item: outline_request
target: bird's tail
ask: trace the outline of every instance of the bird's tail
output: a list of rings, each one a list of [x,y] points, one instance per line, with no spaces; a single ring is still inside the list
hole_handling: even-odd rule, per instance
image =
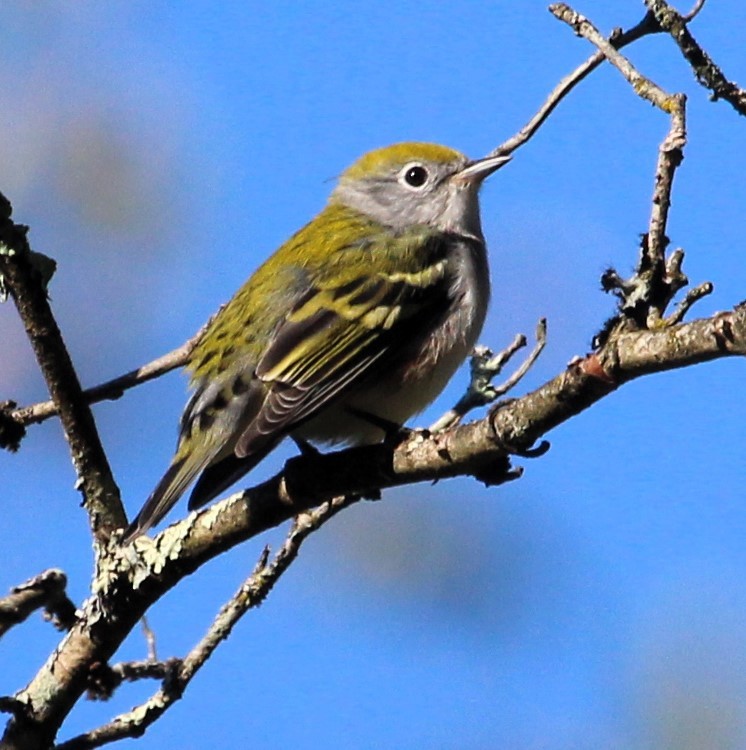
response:
[[[190,511],[200,507],[213,499],[233,484],[262,460],[278,441],[274,440],[271,444],[264,446],[262,450],[240,458],[232,454],[207,466],[205,461],[196,465],[191,456],[186,456],[180,459],[177,456],[126,531],[122,543],[127,544],[146,532],[163,518],[179,499],[196,475],[200,474],[190,497],[188,507]]]
[[[135,518],[126,530],[122,543],[127,544],[146,532],[163,518],[178,500],[197,473],[201,471],[203,466],[194,466],[194,462],[187,457],[174,460]]]
[[[190,511],[205,505],[226,490],[259,463],[275,445],[277,440],[262,450],[243,457],[238,457],[232,454],[210,465],[203,470],[191,493],[188,505]]]

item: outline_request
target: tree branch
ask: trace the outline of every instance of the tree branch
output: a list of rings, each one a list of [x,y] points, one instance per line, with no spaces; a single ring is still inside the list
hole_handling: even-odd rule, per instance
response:
[[[233,597],[225,604],[203,638],[183,660],[172,660],[154,665],[144,662],[135,670],[122,664],[118,672],[130,679],[157,676],[163,676],[163,686],[150,699],[128,712],[121,714],[105,725],[60,744],[54,750],[87,750],[128,737],[138,737],[181,697],[188,684],[222,641],[228,638],[237,622],[251,609],[261,604],[282,575],[296,558],[305,539],[345,507],[356,500],[351,495],[333,499],[315,510],[298,515],[282,546],[272,561],[268,562],[270,548],[265,548],[253,572],[244,582]]]
[[[606,273],[602,282],[607,291],[618,290],[622,299],[622,318],[618,324],[623,328],[632,323],[638,327],[650,328],[663,322],[666,309],[676,293],[689,282],[681,271],[683,251],[676,251],[667,263],[665,253],[668,242],[666,232],[674,175],[683,158],[683,149],[686,143],[685,105],[686,101],[684,94],[670,95],[649,78],[642,75],[629,60],[619,53],[611,42],[603,37],[589,20],[563,3],[556,3],[549,7],[554,16],[571,26],[577,34],[594,44],[621,73],[640,97],[647,100],[671,118],[669,133],[659,147],[648,233],[643,238],[640,258],[635,276],[630,281],[622,281],[612,269]]]
[[[442,432],[415,431],[395,448],[383,444],[350,449],[316,456],[302,455],[289,460],[280,474],[252,489],[233,496],[164,530],[153,539],[143,538],[134,543],[139,556],[133,584],[136,590],[150,580],[149,567],[163,579],[179,578],[226,549],[280,523],[306,509],[349,491],[362,497],[388,487],[469,475],[493,485],[513,478],[509,464],[509,453],[525,451],[553,428],[586,409],[624,383],[641,376],[734,355],[746,356],[746,303],[733,311],[665,328],[624,333],[607,342],[599,351],[570,364],[566,370],[533,392],[493,409],[486,418]]]
[[[495,387],[492,382],[518,350],[526,346],[527,342],[526,337],[522,334],[517,335],[508,347],[496,354],[486,347],[482,346],[476,347],[470,359],[470,382],[465,392],[454,407],[440,417],[429,429],[433,432],[449,428],[461,422],[464,416],[472,410],[492,403],[515,387],[533,365],[545,347],[546,341],[546,320],[541,318],[536,329],[536,344],[519,368],[504,382]]]
[[[136,369],[96,386],[83,390],[82,394],[87,403],[91,404],[107,400],[117,400],[129,389],[158,377],[185,364],[190,353],[200,334],[198,334],[184,344],[168,353]],[[40,423],[58,414],[58,410],[54,401],[46,401],[20,408],[15,408],[9,413],[9,417],[21,425]]]
[[[185,365],[191,352],[209,323],[209,320],[193,337],[177,348],[136,369],[98,385],[81,391],[88,404],[119,399],[127,390],[154,379]],[[54,401],[46,401],[20,408],[7,409],[7,416],[15,422],[23,426],[42,422],[58,414],[58,410]]]
[[[66,592],[67,578],[61,570],[50,569],[13,588],[9,595],[0,599],[0,638],[13,626],[22,622],[36,609],[44,608],[46,617],[59,629],[66,630],[71,627],[75,619],[75,606],[67,596]]]
[[[740,115],[746,115],[746,90],[727,79],[720,69],[696,41],[686,25],[701,8],[700,4],[684,18],[664,0],[645,0],[646,5],[655,18],[661,29],[668,32],[693,70],[696,78],[699,83],[713,92],[712,97],[714,101],[721,99],[726,100]]]
[[[519,131],[493,150],[489,155],[508,155],[530,140],[558,105],[571,91],[606,59],[604,53],[600,51],[591,56],[558,83],[538,110],[533,116]],[[648,12],[638,24],[626,31],[617,30],[608,42],[616,49],[620,49],[648,35],[660,33],[661,29],[652,13]]]
[[[746,303],[727,313],[662,329],[626,333],[609,340],[600,351],[576,362],[540,388],[493,410],[486,418],[440,433],[415,432],[396,447],[380,444],[315,456],[302,455],[287,462],[284,471],[260,485],[218,503],[171,526],[151,540],[147,536],[124,548],[110,542],[104,564],[107,576],[98,582],[95,596],[87,602],[80,619],[25,690],[15,697],[24,704],[35,708],[31,716],[13,716],[4,737],[11,742],[21,733],[42,745],[50,743],[64,717],[85,689],[91,664],[107,662],[147,608],[184,577],[221,552],[316,505],[351,492],[358,498],[382,488],[471,474],[492,485],[516,477],[509,464],[509,450],[525,450],[553,428],[592,405],[624,383],[644,375],[729,356],[746,354]]]
[[[82,393],[78,378],[49,305],[44,284],[29,257],[30,250],[26,237],[27,227],[12,222],[9,202],[0,194],[0,202],[5,210],[0,218],[0,275],[13,298],[53,400],[56,404],[69,446],[92,531],[99,541],[106,539],[109,533],[123,524],[125,517],[118,491],[91,412]]]

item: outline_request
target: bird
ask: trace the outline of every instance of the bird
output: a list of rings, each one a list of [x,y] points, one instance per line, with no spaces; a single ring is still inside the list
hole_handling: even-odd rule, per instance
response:
[[[498,152],[474,161],[452,148],[432,143],[404,142],[369,151],[341,173],[324,209],[268,257],[209,323],[188,357],[191,393],[180,420],[177,447],[168,469],[124,533],[122,543],[129,543],[160,522],[193,482],[188,508],[194,510],[213,500],[254,467],[288,435],[302,447],[310,443],[356,445],[383,440],[387,425],[402,425],[434,400],[473,348],[483,326],[490,296],[490,272],[480,216],[479,189],[483,181],[511,159]]]

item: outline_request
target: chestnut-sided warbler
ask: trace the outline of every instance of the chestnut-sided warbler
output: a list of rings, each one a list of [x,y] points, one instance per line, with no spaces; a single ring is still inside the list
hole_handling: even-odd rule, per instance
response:
[[[193,510],[216,497],[257,464],[288,434],[303,441],[369,443],[383,438],[382,423],[401,424],[434,400],[473,347],[484,322],[490,289],[486,249],[480,222],[478,191],[483,180],[510,159],[504,155],[471,160],[451,148],[427,143],[401,143],[367,153],[343,172],[325,208],[266,260],[211,322],[192,351],[188,363],[193,391],[181,418],[177,450],[168,469],[124,535],[128,542],[158,523],[196,478],[188,507]]]

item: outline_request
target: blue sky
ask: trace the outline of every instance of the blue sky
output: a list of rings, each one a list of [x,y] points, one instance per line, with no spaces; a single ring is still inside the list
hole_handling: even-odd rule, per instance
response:
[[[725,361],[634,382],[551,434],[552,449],[512,485],[490,490],[465,479],[385,493],[384,502],[354,506],[309,541],[300,558],[260,610],[248,616],[191,685],[183,701],[139,741],[140,748],[229,744],[265,748],[630,748],[745,747],[746,569],[743,444],[746,410],[738,388],[744,363]],[[186,340],[272,250],[322,206],[337,174],[367,149],[408,139],[440,141],[474,156],[484,155],[523,125],[556,82],[590,53],[589,45],[551,17],[541,2],[411,3],[170,3],[10,3],[2,33],[0,188],[14,203],[16,220],[30,224],[33,247],[58,259],[51,299],[83,381],[92,385],[151,359]],[[518,392],[534,388],[584,351],[614,305],[599,289],[599,275],[609,264],[628,274],[649,215],[656,150],[669,125],[611,69],[598,71],[566,100],[537,136],[483,190],[483,223],[490,249],[494,302],[481,340],[496,349],[546,315],[550,344]],[[716,291],[694,309],[701,315],[728,308],[746,296],[742,230],[746,141],[742,121],[726,104],[709,102],[669,39],[660,36],[629,47],[630,58],[668,90],[689,94],[689,145],[676,182],[668,236],[687,252],[685,269],[693,283],[712,280]],[[66,570],[74,598],[83,599],[90,581],[90,542],[59,424],[32,428],[18,455],[0,454],[5,521],[0,531],[0,592],[51,565]],[[178,415],[186,397],[184,377],[175,372],[95,410],[129,513],[136,512],[171,457]],[[274,532],[207,566],[155,608],[150,620],[163,656],[184,654],[251,568],[262,545],[282,539]],[[692,30],[732,79],[746,81],[746,8],[737,0],[710,1]],[[0,398],[33,403],[46,395],[11,305],[0,308]],[[58,638],[37,616],[2,640],[0,695],[25,685]],[[125,686],[108,704],[81,703],[59,739],[95,726],[147,696],[154,685]],[[580,7],[604,30],[634,24],[641,14],[641,2],[588,0]],[[418,423],[427,425],[452,404],[466,381],[463,371]],[[284,448],[255,471],[257,480],[276,470],[292,449]],[[121,656],[139,659],[146,646],[135,633]]]

